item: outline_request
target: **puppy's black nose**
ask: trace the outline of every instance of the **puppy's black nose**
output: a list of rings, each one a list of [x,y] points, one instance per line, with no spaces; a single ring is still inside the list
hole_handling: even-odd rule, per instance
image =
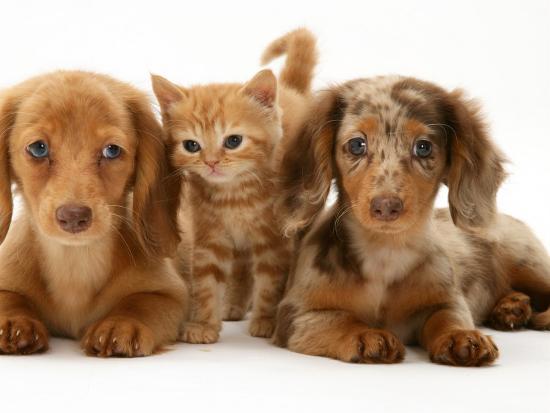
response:
[[[392,221],[397,219],[400,215],[403,209],[403,204],[400,198],[394,197],[377,197],[372,200],[370,209],[371,215],[373,218],[383,221]]]
[[[89,207],[78,205],[72,205],[64,205],[56,209],[56,218],[61,228],[65,231],[71,233],[78,233],[88,229],[92,221],[92,211]]]

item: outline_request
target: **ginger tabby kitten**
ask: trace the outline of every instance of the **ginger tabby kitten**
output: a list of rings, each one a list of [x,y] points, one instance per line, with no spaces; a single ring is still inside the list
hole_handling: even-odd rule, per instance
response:
[[[190,261],[187,274],[182,274],[189,282],[192,298],[190,319],[183,326],[180,339],[192,343],[212,343],[218,341],[222,320],[241,320],[251,306],[250,334],[257,337],[271,337],[274,330],[276,309],[284,291],[292,254],[292,243],[282,236],[282,223],[272,210],[277,194],[278,160],[284,152],[286,142],[294,137],[301,127],[310,101],[310,87],[313,69],[317,60],[314,37],[306,29],[298,29],[273,42],[262,57],[264,63],[286,52],[287,58],[278,87],[276,78],[270,70],[262,70],[245,84],[213,84],[186,88],[178,86],[159,76],[152,76],[153,88],[160,104],[172,167],[181,173],[185,195],[182,207],[191,213],[192,221],[185,224],[190,229],[191,247]]]

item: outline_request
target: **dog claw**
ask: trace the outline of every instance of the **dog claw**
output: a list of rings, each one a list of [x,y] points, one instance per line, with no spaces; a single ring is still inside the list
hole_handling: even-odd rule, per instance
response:
[[[16,337],[19,337],[21,335],[21,331],[19,330],[17,330],[16,333]]]
[[[0,336],[2,336],[4,331],[2,330],[4,329],[0,329]]]
[[[103,336],[100,336],[98,339],[99,344],[101,344],[103,341]]]

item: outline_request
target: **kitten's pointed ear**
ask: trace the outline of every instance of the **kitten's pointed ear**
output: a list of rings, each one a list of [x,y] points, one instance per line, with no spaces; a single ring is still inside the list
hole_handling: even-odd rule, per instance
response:
[[[249,81],[244,85],[243,91],[263,105],[267,107],[272,107],[275,105],[277,98],[277,79],[271,70],[266,69],[259,72]]]
[[[174,104],[182,100],[185,96],[184,91],[179,87],[163,77],[155,74],[151,74],[152,87],[160,105],[161,109],[163,113],[167,112],[170,107]]]

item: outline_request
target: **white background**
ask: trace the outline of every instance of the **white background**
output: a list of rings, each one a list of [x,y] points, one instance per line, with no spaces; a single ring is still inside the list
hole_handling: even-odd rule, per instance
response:
[[[495,139],[510,159],[510,176],[499,194],[499,208],[527,222],[550,248],[549,190],[550,170],[550,1],[350,1],[304,2],[280,0],[270,2],[146,1],[118,2],[112,1],[19,1],[0,3],[0,88],[39,73],[60,68],[77,68],[106,72],[150,91],[149,72],[161,74],[183,85],[216,81],[244,81],[258,71],[258,58],[269,41],[295,27],[305,25],[318,34],[321,56],[315,83],[317,88],[352,78],[394,73],[416,76],[450,88],[461,87],[482,101]],[[238,410],[289,411],[397,410],[488,411],[548,409],[550,385],[550,333],[494,333],[502,355],[496,367],[471,370],[430,365],[424,353],[411,348],[405,363],[398,366],[352,366],[333,361],[297,355],[246,336],[244,323],[226,326],[219,344],[211,346],[179,345],[169,353],[142,360],[96,360],[82,357],[75,342],[54,339],[48,355],[24,358],[0,357],[0,391],[2,411],[49,409],[94,411],[172,409],[180,411]],[[444,192],[437,203],[445,206]]]

